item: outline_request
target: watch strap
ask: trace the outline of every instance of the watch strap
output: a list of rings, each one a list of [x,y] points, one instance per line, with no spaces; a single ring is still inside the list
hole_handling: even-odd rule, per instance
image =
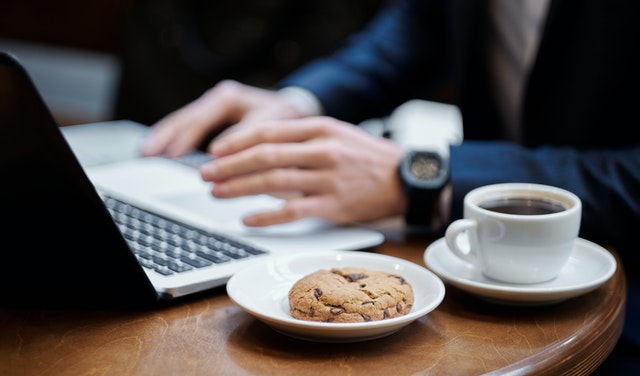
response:
[[[434,216],[436,204],[438,203],[440,191],[427,190],[416,188],[412,188],[407,194],[408,202],[407,211],[405,217],[405,222],[410,225],[428,225],[432,224]]]

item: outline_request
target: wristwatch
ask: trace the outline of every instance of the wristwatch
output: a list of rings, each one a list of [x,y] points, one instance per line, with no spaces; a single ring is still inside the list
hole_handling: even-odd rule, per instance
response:
[[[398,174],[408,199],[408,204],[407,213],[405,217],[406,223],[410,225],[428,225],[432,223],[435,208],[439,200],[440,194],[443,189],[449,181],[449,162],[447,157],[435,151],[427,150],[412,150],[405,153],[398,167]]]

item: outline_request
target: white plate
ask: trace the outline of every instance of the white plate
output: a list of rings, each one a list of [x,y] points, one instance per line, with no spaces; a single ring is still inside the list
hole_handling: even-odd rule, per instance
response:
[[[568,261],[558,277],[550,281],[536,284],[512,284],[496,281],[485,276],[476,268],[456,257],[448,248],[443,237],[429,245],[424,254],[424,261],[428,268],[439,276],[446,282],[486,300],[504,304],[519,305],[539,305],[552,304],[590,292],[603,284],[614,274],[617,264],[612,254],[602,247],[592,242],[578,238]]]
[[[393,333],[436,308],[444,298],[445,292],[444,283],[434,274],[425,268],[409,261],[389,256],[361,251],[345,251],[339,252],[328,251],[322,252],[303,253],[279,258],[263,263],[250,266],[233,275],[227,283],[227,292],[230,298],[244,310],[270,326],[277,331],[295,338],[323,342],[355,342],[379,338]],[[353,266],[389,272],[399,275],[411,284],[414,292],[414,305],[408,314],[395,318],[359,323],[330,323],[306,321],[293,318],[289,313],[288,293],[293,284],[302,277],[319,269],[341,268],[342,267]]]

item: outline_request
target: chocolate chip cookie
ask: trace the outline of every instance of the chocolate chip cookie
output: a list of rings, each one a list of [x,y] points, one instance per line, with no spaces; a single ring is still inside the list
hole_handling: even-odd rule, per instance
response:
[[[300,279],[293,285],[288,294],[290,311],[294,318],[311,321],[344,323],[363,322],[386,319],[405,315],[410,311],[414,301],[413,289],[409,283],[401,276],[390,273],[354,267],[339,268],[328,270],[319,270]]]

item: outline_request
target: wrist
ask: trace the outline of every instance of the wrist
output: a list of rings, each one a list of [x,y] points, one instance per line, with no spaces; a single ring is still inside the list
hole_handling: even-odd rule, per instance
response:
[[[442,224],[442,202],[441,197],[449,183],[449,169],[448,156],[431,150],[416,150],[405,153],[398,167],[398,174],[407,199],[405,222],[410,225],[417,225],[438,226]]]

